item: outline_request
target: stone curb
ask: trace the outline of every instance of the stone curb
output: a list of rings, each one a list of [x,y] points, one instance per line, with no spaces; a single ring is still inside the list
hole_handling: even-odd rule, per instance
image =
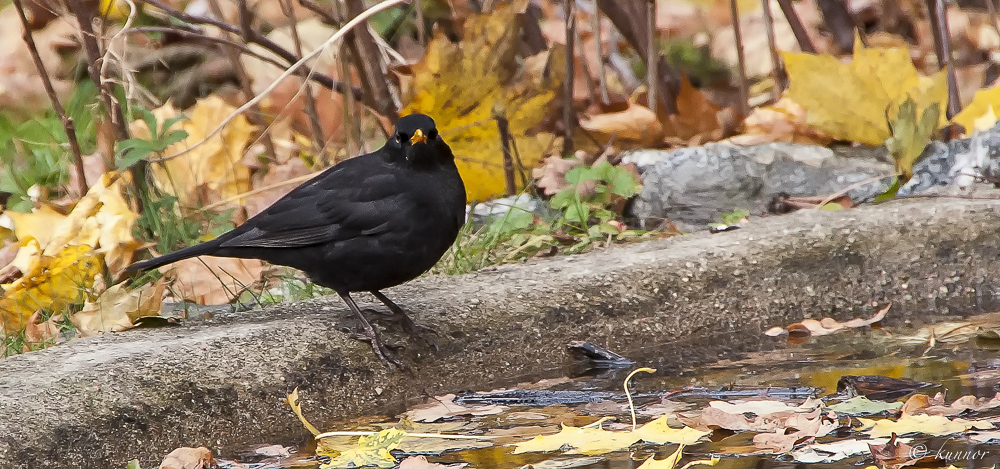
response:
[[[416,321],[440,331],[441,350],[435,354],[403,338],[391,325],[388,340],[409,344],[404,357],[411,371],[390,373],[375,359],[367,345],[351,339],[337,328],[354,322],[338,297],[293,303],[241,314],[227,314],[173,328],[149,329],[73,341],[57,347],[0,361],[0,468],[124,468],[127,461],[138,457],[142,468],[156,467],[164,454],[179,446],[229,447],[249,443],[303,444],[309,436],[283,402],[286,393],[299,386],[307,416],[316,424],[368,413],[394,414],[425,393],[492,388],[515,383],[528,376],[558,376],[567,360],[565,345],[571,340],[589,340],[622,352],[655,345],[674,363],[716,358],[765,342],[778,344],[785,339],[764,338],[759,331],[808,317],[832,316],[840,320],[874,313],[877,304],[895,303],[890,316],[899,319],[978,311],[992,306],[1000,283],[997,262],[1000,251],[1000,202],[921,198],[838,212],[809,211],[757,220],[745,229],[715,235],[697,234],[494,268],[461,277],[425,277],[387,293],[414,314]],[[698,341],[713,334],[726,334],[727,340]]]

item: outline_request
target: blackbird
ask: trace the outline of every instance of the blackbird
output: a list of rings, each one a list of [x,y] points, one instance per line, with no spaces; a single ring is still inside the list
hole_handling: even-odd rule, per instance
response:
[[[440,136],[432,118],[422,114],[412,114],[399,119],[387,143],[376,151],[343,161],[301,185],[243,224],[213,240],[128,266],[126,273],[140,272],[201,255],[237,258],[253,258],[302,270],[315,283],[335,290],[360,321],[376,355],[388,367],[390,361],[401,367],[351,297],[350,292],[368,291],[381,301],[410,333],[419,332],[404,310],[379,291],[414,279],[431,268],[454,242],[465,219],[466,198],[464,185],[455,164],[452,151]]]

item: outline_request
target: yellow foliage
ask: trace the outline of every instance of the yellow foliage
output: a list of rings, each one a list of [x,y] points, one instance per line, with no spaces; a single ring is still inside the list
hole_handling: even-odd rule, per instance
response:
[[[3,286],[4,294],[0,301],[0,312],[6,332],[20,331],[27,323],[27,319],[38,310],[61,312],[70,306],[84,302],[97,274],[103,270],[105,261],[112,271],[118,271],[129,261],[138,244],[132,236],[132,229],[137,216],[126,203],[121,192],[122,179],[111,174],[106,174],[93,186],[68,215],[62,215],[44,206],[31,213],[25,214],[6,212],[14,224],[14,232],[21,244],[13,264],[23,275],[15,281]]]
[[[518,13],[524,10],[527,0],[519,0],[497,7],[492,13],[472,16],[467,22],[463,42],[454,45],[442,34],[430,41],[424,59],[413,67],[411,98],[400,114],[422,112],[434,117],[443,137],[453,150],[459,170],[464,180],[469,200],[481,200],[505,193],[505,184],[500,136],[494,114],[506,116],[523,168],[530,168],[537,165],[555,137],[550,134],[529,134],[530,130],[544,119],[562,81],[564,49],[557,47],[528,59],[519,75],[515,56],[520,28]]]
[[[559,433],[552,435],[543,435],[517,445],[513,453],[556,451],[565,446],[572,447],[571,453],[590,454],[601,454],[624,449],[641,440],[658,444],[674,443],[681,444],[693,444],[709,433],[685,427],[679,429],[669,428],[666,415],[648,423],[634,431],[609,431],[598,428],[576,427],[564,425]]]
[[[193,146],[200,142],[225,119],[236,110],[220,98],[213,96],[198,101],[185,118],[169,130],[182,130],[188,133],[187,138],[164,149],[164,157],[184,152],[179,156],[151,165],[151,171],[155,184],[163,190],[178,197],[179,204],[183,207],[199,207],[248,192],[250,188],[250,171],[241,161],[245,149],[255,128],[242,115],[236,116],[218,133],[199,145]],[[170,103],[151,111],[159,124],[168,119],[180,115],[180,111]],[[144,121],[139,120],[132,123],[132,133],[139,138],[150,138],[150,132]]]
[[[4,295],[0,300],[0,316],[6,333],[15,333],[24,329],[29,317],[38,310],[55,311],[65,311],[70,305],[83,303],[86,299],[88,290],[92,285],[95,278],[102,268],[102,255],[87,245],[68,246],[52,256],[43,255],[37,251],[37,243],[34,250],[38,253],[28,270],[23,272],[23,276],[10,284],[3,285]],[[31,244],[37,242],[29,238],[26,243]]]
[[[966,129],[966,133],[969,134],[976,130],[982,131],[987,130],[996,124],[996,109],[1000,109],[1000,85],[990,89],[977,91],[971,103],[960,112],[952,118],[952,122],[962,125]]]
[[[920,76],[912,63],[908,50],[904,48],[866,48],[856,40],[853,60],[846,65],[833,56],[802,53],[783,53],[789,80],[788,97],[803,106],[808,112],[807,120],[810,126],[836,139],[879,145],[892,135],[888,123],[895,120],[901,103],[909,97],[915,102],[919,114],[936,102],[942,110],[947,105],[947,82],[944,70],[931,77]],[[940,126],[947,122],[943,115],[939,120]]]

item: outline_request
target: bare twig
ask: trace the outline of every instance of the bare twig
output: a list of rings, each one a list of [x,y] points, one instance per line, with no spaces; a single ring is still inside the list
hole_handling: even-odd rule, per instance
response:
[[[740,113],[745,116],[749,114],[749,98],[748,81],[746,71],[744,46],[741,32],[739,11],[736,0],[729,0],[730,8],[731,20],[733,24],[734,35],[736,46],[737,54],[739,89],[739,100],[740,98],[739,109]]]
[[[656,112],[659,108],[657,99],[659,74],[657,64],[658,66],[659,49],[657,41],[658,36],[655,21],[656,5],[655,0],[646,0],[646,20],[647,56],[646,60],[647,68],[647,74],[648,100],[649,108]]]
[[[511,151],[510,141],[512,140],[509,130],[509,124],[504,111],[501,105],[497,104],[492,111],[492,115],[497,125],[500,138],[504,164],[503,165],[505,179],[506,195],[509,196],[516,194],[516,184],[514,170],[514,163]]]
[[[598,60],[599,58],[598,73],[599,85],[601,104],[607,105],[610,100],[607,85],[606,72],[606,68],[602,44],[601,25],[601,13],[595,1],[594,6],[594,12],[591,18],[591,26],[595,39],[595,44]]]
[[[86,194],[89,186],[87,182],[82,158],[82,154],[76,134],[75,125],[72,118],[68,115],[60,102],[42,61],[33,37],[28,19],[25,14],[21,0],[12,0],[18,13],[23,29],[23,39],[28,47],[33,61],[42,81],[43,85],[55,111],[59,117],[67,136],[68,142],[74,158],[74,167],[77,174],[77,190],[82,195]]]
[[[243,66],[238,50],[234,48],[224,47],[225,52],[229,59],[241,89],[248,99],[254,95],[251,79]],[[267,128],[268,124],[264,117],[259,105],[253,105],[246,114],[247,120],[256,127],[262,129],[260,137],[268,154],[273,157],[276,153],[275,147]],[[246,41],[247,31],[252,29],[251,25],[252,19],[245,0],[238,0],[239,19],[243,33],[241,37]],[[209,0],[209,6],[217,17],[223,17],[223,13],[218,0]]]
[[[324,146],[325,138],[322,126],[319,118],[314,94],[308,83],[305,83],[303,92],[305,93],[306,104],[305,108],[313,134],[313,146],[318,156],[321,153]],[[301,56],[303,51],[300,37],[299,36],[293,8],[290,0],[282,0],[279,2],[284,13],[289,20],[289,25],[296,54]]]
[[[128,33],[133,34],[156,33],[163,33],[176,34],[210,42],[219,43],[238,50],[243,54],[254,57],[262,61],[282,69],[288,65],[278,61],[271,57],[257,52],[243,44],[226,38],[210,36],[198,31],[179,28],[176,26],[167,27],[155,26],[129,28]],[[362,90],[358,89],[354,93],[362,94]]]
[[[317,14],[323,23],[333,26],[339,26],[343,21],[335,17],[325,8],[319,5],[312,0],[298,0],[299,4]]]
[[[816,49],[806,31],[790,0],[777,0],[784,16],[786,19],[796,39],[800,49],[804,52],[811,53],[816,53]]]
[[[406,1],[407,0],[387,0],[370,8],[347,23],[317,48],[310,52],[294,63],[262,91],[236,110],[211,131],[207,133],[201,141],[195,143],[183,151],[151,161],[163,161],[177,157],[205,143],[211,138],[217,134],[237,116],[247,110],[253,105],[258,103],[274,90],[282,81],[293,74],[308,61],[322,53],[333,44],[341,40],[352,29],[366,21],[369,17],[378,12]]]
[[[646,0],[596,0],[600,10],[608,18],[629,44],[645,62],[649,60],[649,43],[647,31],[647,14]],[[657,54],[655,69],[659,78],[657,92],[659,103],[663,106],[660,110],[669,115],[675,114],[677,110],[676,98],[680,90],[680,73],[673,68],[661,54]],[[650,70],[650,65],[646,63],[647,70]]]
[[[762,14],[764,22],[766,37],[772,65],[771,75],[774,83],[771,89],[772,99],[776,101],[779,99],[781,92],[784,87],[784,76],[782,63],[776,45],[772,14],[770,8],[770,0],[761,0],[762,4]]]
[[[162,10],[172,17],[191,24],[204,24],[217,27],[225,31],[239,35],[241,32],[240,28],[212,18],[190,15],[172,8],[158,0],[141,0]],[[296,73],[304,76],[308,74],[298,69],[304,64],[296,55],[272,41],[262,34],[252,29],[246,40],[274,53],[289,64],[297,64],[290,69]],[[313,80],[327,88],[342,93],[353,92],[357,99],[364,100],[368,99],[360,90],[346,87],[341,83],[321,73],[311,72],[311,76]],[[402,0],[390,0],[394,5],[402,2]]]
[[[961,104],[954,67],[952,65],[950,38],[950,33],[947,21],[947,14],[943,0],[927,0],[927,5],[935,46],[935,52],[938,58],[939,68],[946,70],[948,85],[948,103],[946,117],[950,119],[961,110]]]
[[[393,124],[398,117],[398,109],[390,91],[388,82],[385,78],[386,72],[381,52],[366,24],[362,24],[360,28],[355,28],[347,33],[347,43],[351,51],[366,91],[365,95],[373,97],[369,104],[376,112],[388,117]],[[349,16],[355,16],[365,11],[364,0],[345,0]]]
[[[573,107],[574,103],[573,95],[575,68],[575,27],[574,0],[564,0],[566,48],[565,74],[563,90],[563,122],[564,128],[563,155],[570,155],[574,152],[573,139],[573,129],[575,124]]]

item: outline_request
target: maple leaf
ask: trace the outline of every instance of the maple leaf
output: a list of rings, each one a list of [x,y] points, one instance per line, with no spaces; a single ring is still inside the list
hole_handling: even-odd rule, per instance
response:
[[[835,139],[880,145],[892,135],[888,123],[896,119],[901,104],[908,98],[913,99],[919,116],[935,102],[941,109],[947,105],[947,78],[944,70],[931,77],[920,76],[913,64],[908,50],[904,48],[866,48],[856,40],[853,61],[848,64],[841,63],[835,56],[801,53],[783,53],[789,79],[788,97],[803,106],[808,111],[807,120],[810,126]],[[945,123],[943,115],[938,122],[940,126]]]
[[[400,114],[420,112],[433,116],[442,135],[452,148],[470,200],[482,200],[504,193],[506,189],[500,135],[494,115],[506,117],[523,168],[535,167],[555,137],[550,134],[532,132],[546,117],[562,81],[564,48],[556,47],[526,59],[521,73],[517,73],[518,67],[515,55],[518,46],[520,26],[518,13],[524,10],[527,0],[518,0],[495,8],[491,13],[470,17],[465,26],[465,35],[461,43],[455,44],[440,34],[429,43],[423,60],[412,67],[413,75],[409,101]]]

